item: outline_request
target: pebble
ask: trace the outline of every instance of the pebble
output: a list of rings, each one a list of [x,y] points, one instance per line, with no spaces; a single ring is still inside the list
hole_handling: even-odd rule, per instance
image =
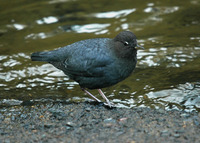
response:
[[[104,119],[104,122],[108,123],[109,121],[109,123],[112,122],[117,122],[115,120],[111,118],[106,118],[108,119]]]
[[[76,124],[72,122],[67,122],[66,125],[70,127],[72,127],[76,126]]]
[[[180,136],[181,135],[176,133],[175,132],[174,137],[179,138]]]
[[[169,131],[168,130],[164,130],[162,131],[161,132],[161,136],[168,136],[169,135]]]
[[[184,114],[179,115],[186,118],[191,116],[190,115],[186,113],[182,113]]]
[[[91,112],[91,108],[88,107],[84,109],[89,112],[90,110]]]

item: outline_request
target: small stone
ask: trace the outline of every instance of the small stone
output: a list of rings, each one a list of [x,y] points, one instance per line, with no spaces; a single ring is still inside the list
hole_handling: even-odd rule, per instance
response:
[[[76,124],[72,122],[67,122],[66,125],[70,127],[74,127]]]
[[[194,120],[194,124],[197,126],[199,126],[200,124],[197,120]]]
[[[14,121],[15,120],[15,116],[11,116],[11,120]]]
[[[3,120],[7,123],[11,121],[11,119],[10,118],[6,118]]]
[[[186,131],[182,130],[177,130],[176,133],[184,133]]]
[[[46,128],[50,128],[53,127],[53,124],[44,124],[45,129]]]
[[[105,122],[111,122],[115,121],[111,118],[108,118],[103,121]]]
[[[191,116],[188,114],[184,113],[179,116],[186,117],[184,118]]]
[[[179,138],[180,136],[180,134],[176,134],[178,133],[174,134],[174,137]]]
[[[42,138],[45,138],[47,136],[44,134],[43,133]]]
[[[161,132],[161,136],[168,136],[169,135],[169,131],[168,130],[164,130],[162,131]]]
[[[85,110],[89,112],[91,111],[91,108],[87,107]]]
[[[167,133],[168,131],[169,130],[165,130],[161,131],[161,133]]]

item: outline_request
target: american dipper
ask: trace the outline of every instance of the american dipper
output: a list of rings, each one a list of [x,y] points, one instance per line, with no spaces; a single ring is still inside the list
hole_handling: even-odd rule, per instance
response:
[[[32,61],[44,61],[49,63],[61,70],[72,79],[79,83],[81,89],[97,101],[102,102],[98,99],[84,88],[93,89],[98,89],[98,91],[101,95],[106,101],[111,108],[111,104],[102,91],[101,88],[109,87],[123,80],[129,76],[135,68],[137,61],[137,52],[136,47],[142,47],[137,44],[136,36],[132,32],[128,31],[122,31],[114,39],[106,38],[101,38],[89,39],[76,42],[72,44],[52,51],[44,52],[36,52],[31,55]]]

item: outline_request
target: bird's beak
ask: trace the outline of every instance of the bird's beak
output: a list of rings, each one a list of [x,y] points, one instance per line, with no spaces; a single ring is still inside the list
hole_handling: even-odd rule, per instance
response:
[[[141,49],[146,49],[142,46],[137,44],[136,47],[137,50],[138,48]]]

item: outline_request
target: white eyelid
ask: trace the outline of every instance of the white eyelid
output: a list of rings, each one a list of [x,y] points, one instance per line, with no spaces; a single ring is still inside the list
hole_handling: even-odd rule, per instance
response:
[[[123,42],[127,45],[129,44],[127,41]]]

